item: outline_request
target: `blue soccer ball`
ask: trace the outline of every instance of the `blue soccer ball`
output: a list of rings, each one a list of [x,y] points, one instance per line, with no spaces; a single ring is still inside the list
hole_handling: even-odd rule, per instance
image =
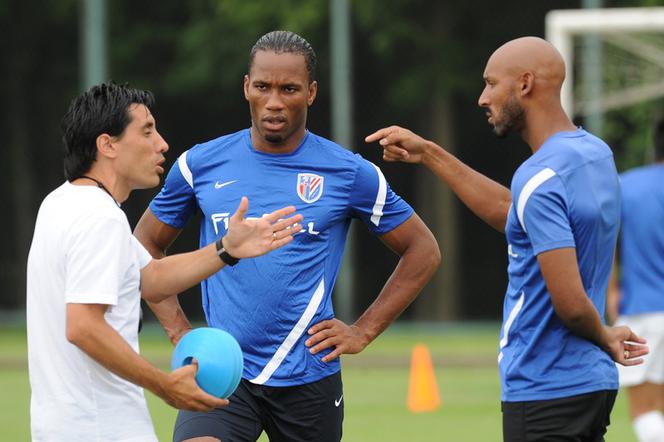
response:
[[[204,327],[195,329],[184,335],[177,344],[172,356],[172,370],[191,364],[193,358],[198,362],[198,370],[196,376],[196,380],[201,389],[214,396],[222,398],[227,398],[233,393],[239,384],[243,369],[243,357],[241,349],[235,338],[227,332],[220,329]]]

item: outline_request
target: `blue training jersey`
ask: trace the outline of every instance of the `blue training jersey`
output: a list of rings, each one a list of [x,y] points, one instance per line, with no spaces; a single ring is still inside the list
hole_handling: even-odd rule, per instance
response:
[[[339,358],[326,364],[320,359],[332,350],[311,355],[304,343],[308,337],[307,330],[311,325],[334,317],[331,294],[341,261],[347,232],[352,218],[360,218],[374,235],[382,235],[397,227],[412,215],[413,209],[392,191],[378,167],[332,142],[308,132],[297,149],[289,154],[267,154],[252,148],[250,130],[246,129],[193,147],[181,155],[170,171],[161,191],[149,206],[159,220],[176,228],[182,228],[198,208],[201,212],[200,245],[209,244],[225,234],[230,217],[235,211],[243,195],[249,198],[249,217],[259,217],[285,206],[294,205],[303,218],[303,231],[297,234],[292,242],[282,248],[257,258],[241,260],[235,267],[228,266],[201,283],[203,308],[209,325],[226,330],[237,339],[243,351],[245,364],[243,377],[253,383],[275,386],[290,386],[313,382],[337,372],[340,368]]]
[[[627,171],[621,175],[622,201],[622,230],[620,244],[622,275],[621,281],[622,295],[619,308],[620,314],[629,315],[664,311],[664,164],[656,164]]]
[[[606,293],[619,226],[620,212],[620,188],[611,150],[602,140],[580,129],[572,132],[559,132],[548,139],[515,173],[511,188],[513,205],[509,210],[506,227],[509,261],[509,283],[504,302],[504,316],[498,357],[502,387],[502,400],[509,402],[553,399],[602,390],[619,388],[616,366],[609,355],[592,342],[573,334],[556,315],[537,260],[537,254],[559,248],[575,247],[584,289],[598,312],[603,317]]]

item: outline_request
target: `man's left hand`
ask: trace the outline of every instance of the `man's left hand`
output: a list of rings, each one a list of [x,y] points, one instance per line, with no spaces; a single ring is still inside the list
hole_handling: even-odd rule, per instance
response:
[[[305,343],[312,354],[316,354],[328,348],[335,347],[329,354],[322,358],[322,362],[329,362],[343,354],[355,354],[360,352],[368,345],[369,341],[365,334],[355,325],[348,325],[337,319],[332,319],[319,322],[311,327],[308,332],[311,336]]]
[[[295,212],[295,206],[289,206],[265,215],[260,218],[249,219],[245,217],[249,207],[249,203],[247,197],[242,197],[237,210],[229,219],[229,226],[223,243],[228,253],[236,258],[248,258],[262,255],[285,245],[293,239],[293,235],[301,230],[302,215],[297,214],[287,218]]]
[[[627,366],[638,365],[643,363],[643,357],[649,353],[649,348],[646,344],[646,339],[639,337],[627,326],[615,326],[613,327],[605,326],[607,340],[605,348],[614,361],[622,365]]]

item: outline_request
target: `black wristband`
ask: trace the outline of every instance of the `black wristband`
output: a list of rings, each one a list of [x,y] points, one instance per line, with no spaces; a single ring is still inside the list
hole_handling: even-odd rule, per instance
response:
[[[228,253],[224,247],[223,242],[223,237],[216,240],[216,247],[217,253],[219,257],[226,265],[233,266],[239,262],[239,258],[235,258]]]

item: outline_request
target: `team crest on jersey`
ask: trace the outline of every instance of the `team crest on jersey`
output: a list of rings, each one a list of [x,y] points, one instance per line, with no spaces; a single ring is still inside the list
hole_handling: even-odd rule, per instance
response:
[[[310,173],[299,173],[297,181],[297,195],[306,203],[312,203],[318,200],[322,196],[323,192],[324,177],[322,176]]]

